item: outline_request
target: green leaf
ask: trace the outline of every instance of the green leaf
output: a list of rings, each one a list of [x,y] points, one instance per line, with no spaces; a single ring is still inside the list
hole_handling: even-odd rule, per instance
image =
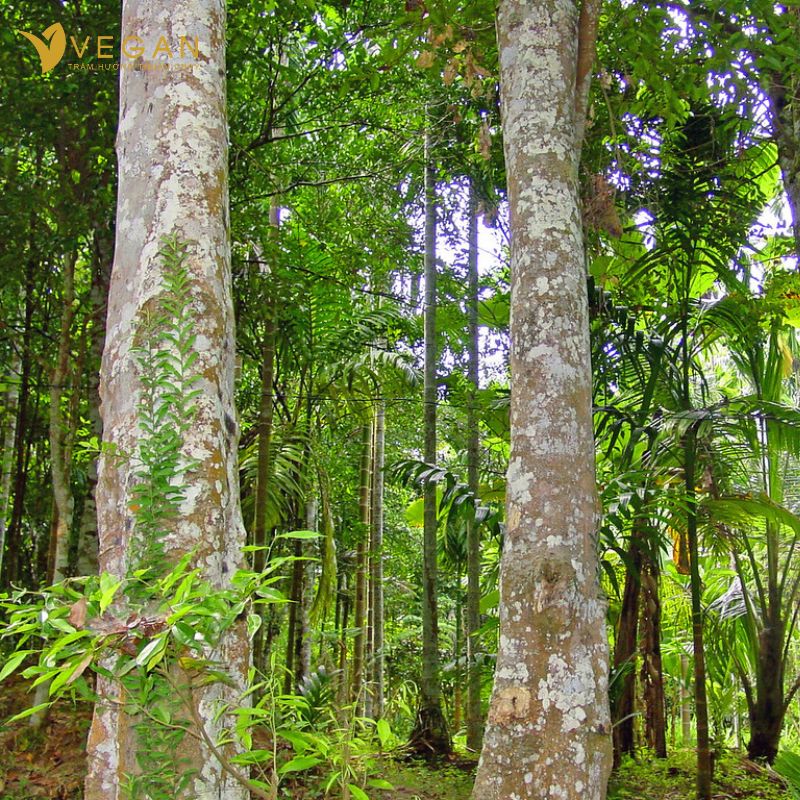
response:
[[[481,613],[484,614],[498,607],[500,598],[498,589],[489,592],[480,598],[479,608]]]
[[[369,797],[365,791],[356,785],[352,784],[348,784],[351,794],[358,800],[369,800]]]
[[[322,762],[322,759],[311,756],[297,756],[286,763],[279,768],[278,773],[281,775],[292,772],[304,771],[313,767]]]
[[[136,665],[141,666],[147,665],[146,668],[150,669],[157,664],[161,657],[163,657],[163,652],[166,644],[166,640],[164,636],[160,636],[150,641],[136,657],[135,661]]]
[[[15,653],[8,659],[0,672],[0,683],[16,670],[26,657],[34,652],[33,650],[23,650]]]
[[[304,530],[298,530],[286,532],[276,535],[275,539],[311,540],[320,538],[322,534],[316,531]]]
[[[392,740],[392,735],[389,723],[384,719],[379,719],[376,724],[376,729],[382,748],[386,749]]]
[[[122,580],[117,580],[112,576],[107,573],[103,573],[100,577],[100,588],[101,592],[99,600],[99,609],[101,614],[104,613],[111,604],[115,595],[122,583]]]
[[[12,722],[24,719],[33,715],[40,711],[41,711],[51,706],[53,702],[46,702],[31,707],[15,715],[8,720],[8,722]]]
[[[396,788],[388,781],[383,779],[373,778],[367,781],[367,785],[371,788],[392,791]]]

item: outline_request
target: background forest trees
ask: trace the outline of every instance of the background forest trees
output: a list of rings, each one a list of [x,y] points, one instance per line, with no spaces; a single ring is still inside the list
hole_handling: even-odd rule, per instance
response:
[[[232,290],[236,324],[236,397],[242,510],[252,571],[269,576],[249,617],[255,664],[268,679],[254,701],[281,710],[286,772],[259,777],[272,788],[293,772],[314,774],[309,733],[359,740],[379,736],[383,749],[410,739],[420,753],[479,747],[497,659],[500,555],[507,534],[505,477],[509,462],[509,227],[493,4],[485,2],[229,3],[227,52]],[[712,749],[736,745],[769,762],[798,746],[798,423],[798,109],[797,6],[771,3],[607,3],[601,6],[578,175],[588,294],[602,588],[609,599],[606,626],[612,657],[610,697],[617,762],[645,746],[661,757],[681,746],[697,746],[700,797],[709,795]],[[59,669],[76,675],[64,690],[87,696],[91,688],[84,636],[61,646],[48,666],[38,665],[13,615],[22,602],[45,604],[37,588],[54,580],[98,573],[97,461],[103,436],[98,389],[115,239],[117,74],[97,69],[96,36],[120,37],[119,8],[82,0],[66,6],[5,4],[0,56],[0,208],[5,234],[0,260],[2,413],[0,417],[0,582],[15,598],[5,606],[9,667],[52,687]],[[68,37],[92,38],[83,58],[68,44],[62,63],[43,76],[32,45],[13,31],[42,32],[57,13]],[[66,606],[48,636],[79,634]],[[524,416],[542,420],[547,407],[534,386]],[[339,763],[337,787],[351,782]]]

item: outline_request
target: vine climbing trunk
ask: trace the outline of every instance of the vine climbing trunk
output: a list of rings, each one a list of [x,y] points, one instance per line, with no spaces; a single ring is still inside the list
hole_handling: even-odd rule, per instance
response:
[[[225,83],[225,8],[222,0],[124,0],[121,36],[148,42],[186,40],[199,45],[198,58],[187,53],[168,62],[123,56],[120,71],[120,113],[117,143],[119,177],[114,264],[109,293],[107,331],[101,373],[104,448],[98,471],[97,498],[101,570],[124,580],[140,534],[131,509],[135,499],[137,467],[132,458],[143,435],[139,417],[143,384],[136,337],[146,328],[147,315],[159,307],[166,277],[164,260],[159,256],[166,235],[186,244],[186,317],[193,321],[191,342],[196,412],[181,441],[178,479],[187,486],[162,546],[170,562],[189,552],[202,577],[218,590],[225,590],[240,564],[245,534],[240,512],[237,455],[238,431],[234,401],[235,336],[231,292],[228,192],[228,160]],[[232,739],[233,719],[223,709],[240,705],[250,661],[245,626],[236,623],[205,656],[223,667],[227,679],[197,687],[180,671],[172,679],[194,708],[181,744],[175,799],[245,800],[249,792],[221,761],[236,754],[234,745],[212,743]],[[98,675],[96,708],[87,744],[86,800],[123,800],[127,776],[140,774],[148,754],[142,751],[142,726],[126,713],[119,683]]]
[[[578,5],[570,0],[501,0],[498,17],[501,101],[511,220],[511,448],[507,482],[507,526],[501,565],[500,634],[495,680],[473,796],[474,800],[603,800],[612,761],[608,689],[608,647],[605,623],[606,602],[599,585],[596,529],[597,519],[587,287],[578,184],[578,162],[586,64],[593,60],[579,51],[594,42],[578,24]]]
[[[437,578],[437,530],[438,526],[436,485],[429,481],[424,487],[422,589],[422,655],[419,708],[416,722],[410,740],[412,749],[426,757],[448,753],[451,749],[451,741],[442,709],[439,655],[438,593]],[[436,175],[432,152],[432,137],[429,129],[425,136],[425,158],[424,175],[425,197],[424,314],[424,459],[427,464],[435,465],[437,458],[437,377],[436,316],[437,298],[436,232],[437,224]]]

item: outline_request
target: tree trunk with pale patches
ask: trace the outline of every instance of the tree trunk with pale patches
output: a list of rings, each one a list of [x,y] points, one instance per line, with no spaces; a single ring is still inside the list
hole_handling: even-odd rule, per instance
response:
[[[164,285],[164,263],[158,254],[163,236],[175,236],[187,245],[186,267],[189,278],[189,316],[193,319],[197,360],[191,370],[199,376],[195,416],[182,441],[181,464],[195,464],[179,478],[187,488],[164,544],[169,562],[192,550],[205,581],[223,590],[239,566],[245,536],[239,503],[237,456],[238,432],[233,398],[234,334],[231,293],[228,197],[228,161],[225,83],[225,8],[221,0],[181,0],[148,2],[128,0],[123,4],[122,37],[136,36],[144,42],[195,40],[199,41],[200,57],[195,61],[187,54],[187,69],[176,69],[177,53],[167,69],[156,69],[156,63],[123,57],[120,72],[120,118],[117,143],[119,178],[115,255],[109,295],[107,329],[101,374],[104,453],[99,465],[97,497],[101,571],[125,577],[138,532],[131,509],[136,467],[133,459],[115,454],[135,454],[141,435],[138,406],[142,388],[140,362],[133,347],[149,309],[157,307]],[[131,718],[120,705],[121,686],[98,676],[98,700],[87,746],[89,763],[85,800],[122,800],[126,774],[137,774],[137,753],[141,747]],[[245,630],[237,626],[207,656],[222,665],[232,681],[192,689],[197,718],[210,742],[231,724],[230,714],[214,717],[221,704],[238,705],[250,660]],[[249,793],[221,764],[197,729],[189,731],[179,747],[187,768],[196,770],[178,798],[244,800]],[[187,676],[175,675],[177,682],[188,685]],[[230,745],[221,749],[229,757],[235,753]]]
[[[507,494],[507,525],[502,564],[499,650],[493,692],[473,796],[474,800],[603,800],[612,758],[608,700],[608,647],[605,624],[606,602],[599,587],[596,542],[596,506],[587,289],[577,173],[584,92],[575,89],[585,78],[579,65],[592,61],[579,54],[578,4],[565,1],[502,0],[498,20],[502,111],[512,230],[511,447]]]

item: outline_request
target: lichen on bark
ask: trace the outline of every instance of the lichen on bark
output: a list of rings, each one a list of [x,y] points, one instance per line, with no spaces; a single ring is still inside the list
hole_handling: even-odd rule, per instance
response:
[[[503,126],[511,215],[512,246],[511,375],[511,452],[507,491],[507,528],[501,571],[500,646],[488,722],[473,795],[474,800],[603,800],[611,764],[605,601],[599,587],[595,539],[596,507],[587,295],[577,176],[581,109],[586,55],[578,77],[578,9],[575,2],[502,0],[498,18]]]

